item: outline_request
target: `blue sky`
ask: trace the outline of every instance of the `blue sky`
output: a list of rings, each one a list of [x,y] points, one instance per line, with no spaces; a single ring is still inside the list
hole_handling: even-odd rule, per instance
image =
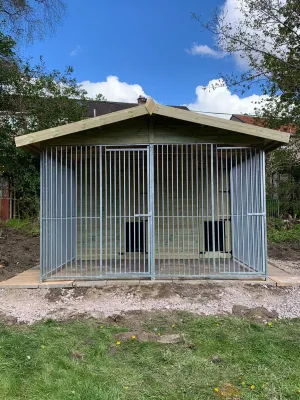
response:
[[[68,65],[73,65],[78,82],[90,81],[84,85],[92,96],[101,89],[109,100],[125,100],[132,101],[133,97],[132,91],[145,93],[162,104],[196,104],[196,108],[202,106],[206,109],[214,105],[214,101],[197,98],[195,91],[198,86],[205,86],[214,79],[218,78],[220,72],[228,74],[237,68],[235,61],[231,57],[219,58],[190,54],[185,50],[190,48],[195,42],[213,47],[213,39],[208,32],[201,32],[200,24],[191,18],[191,11],[200,14],[204,20],[209,19],[215,7],[224,5],[225,0],[154,0],[150,1],[136,0],[101,1],[97,0],[81,1],[68,0],[68,14],[54,36],[46,39],[42,42],[36,42],[22,52],[27,56],[31,56],[34,62],[42,54],[49,69],[63,69]],[[107,83],[107,76],[119,77],[112,79]],[[231,112],[224,104],[224,110]]]

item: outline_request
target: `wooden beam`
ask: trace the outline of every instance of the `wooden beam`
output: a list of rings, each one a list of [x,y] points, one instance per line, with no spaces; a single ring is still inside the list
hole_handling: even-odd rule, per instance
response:
[[[146,102],[145,106],[150,116],[151,115],[152,115],[155,110],[156,106],[156,104],[151,97],[149,97]]]
[[[257,126],[246,124],[215,117],[200,114],[193,112],[160,105],[156,104],[154,114],[185,121],[212,127],[219,128],[225,130],[263,138],[283,143],[289,143],[290,134],[283,132],[275,130],[264,128]]]
[[[115,112],[101,116],[87,119],[72,123],[41,131],[21,136],[15,138],[15,142],[17,147],[21,147],[31,145],[42,141],[51,139],[71,134],[77,132],[79,132],[106,125],[126,120],[148,114],[148,112],[144,104],[143,105]]]

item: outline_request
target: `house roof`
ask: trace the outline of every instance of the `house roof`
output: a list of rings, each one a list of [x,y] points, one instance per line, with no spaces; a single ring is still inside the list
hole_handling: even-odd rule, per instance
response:
[[[71,134],[95,128],[104,126],[138,117],[145,115],[157,115],[194,124],[216,128],[224,132],[230,132],[239,133],[260,138],[265,139],[265,149],[270,149],[289,142],[290,135],[288,133],[272,130],[254,125],[244,124],[237,124],[233,121],[205,115],[182,109],[176,109],[173,107],[160,105],[154,102],[152,98],[148,98],[147,102],[144,104],[103,115],[60,126],[37,132],[21,136],[15,138],[16,147],[21,147],[33,151],[38,152],[40,143],[44,141]]]
[[[243,115],[233,114],[231,118],[231,120],[242,122],[247,124],[259,126],[266,127],[266,122],[265,120],[261,118],[257,118],[247,115]],[[287,125],[281,125],[279,129],[280,131],[285,132],[292,134],[296,134],[296,128],[293,124],[289,124]]]
[[[108,101],[87,100],[86,105],[87,103],[87,115],[85,115],[89,118],[103,115],[135,107],[138,107],[138,103],[113,102],[109,101]],[[179,109],[186,110],[190,110],[185,106],[171,106]]]

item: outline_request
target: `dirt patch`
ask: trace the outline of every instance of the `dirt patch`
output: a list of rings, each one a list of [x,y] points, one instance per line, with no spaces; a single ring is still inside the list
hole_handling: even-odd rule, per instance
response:
[[[26,234],[0,225],[0,281],[6,280],[18,274],[39,264],[39,237]]]
[[[300,269],[300,243],[270,243],[268,246],[268,254],[269,258],[280,260],[293,261],[299,262],[299,271]]]
[[[234,315],[243,317],[255,320],[264,322],[277,319],[278,318],[278,314],[276,311],[272,310],[272,311],[268,310],[264,307],[259,307],[249,308],[245,306],[239,305],[233,305],[232,310],[232,314]]]

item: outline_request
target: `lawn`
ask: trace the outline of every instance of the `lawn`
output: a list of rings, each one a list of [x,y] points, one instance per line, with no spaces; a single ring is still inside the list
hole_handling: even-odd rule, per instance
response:
[[[32,326],[0,326],[0,383],[2,400],[19,399],[91,400],[146,399],[156,400],[237,399],[298,399],[300,386],[300,343],[299,338],[300,320],[274,322],[268,324],[258,323],[232,317],[195,317],[188,314],[182,314],[172,319],[163,317],[148,319],[140,324],[140,330],[162,335],[166,333],[181,333],[185,335],[185,343],[169,345],[165,345],[154,342],[140,342],[135,339],[118,342],[113,335],[127,328],[110,325],[104,322],[86,321],[60,322],[48,321]]]

